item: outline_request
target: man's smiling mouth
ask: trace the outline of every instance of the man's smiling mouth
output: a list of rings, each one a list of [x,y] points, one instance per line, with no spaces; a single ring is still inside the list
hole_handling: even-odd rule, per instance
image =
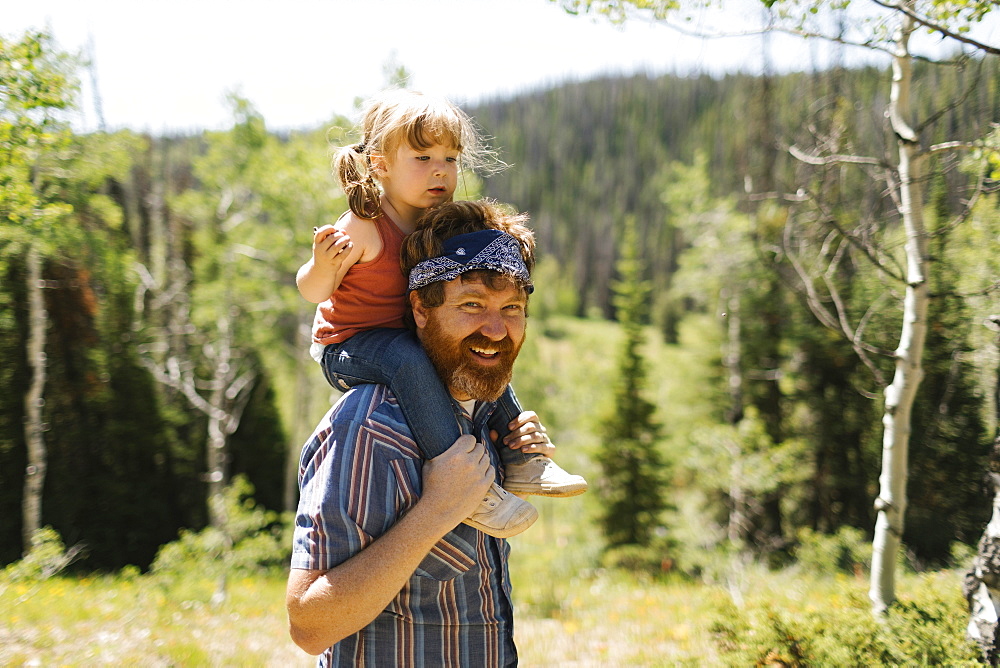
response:
[[[489,359],[493,359],[500,355],[500,351],[491,349],[487,349],[478,347],[473,347],[469,349],[477,356]]]

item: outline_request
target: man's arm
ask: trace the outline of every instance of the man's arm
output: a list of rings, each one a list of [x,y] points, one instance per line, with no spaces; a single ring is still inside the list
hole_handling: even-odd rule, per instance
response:
[[[389,605],[436,543],[476,509],[495,477],[485,447],[466,434],[442,455],[426,462],[423,467],[423,494],[417,502],[394,526],[364,549],[336,567],[327,571],[292,569],[288,580],[286,600],[291,637],[298,646],[310,654],[318,655],[340,640],[364,627]]]

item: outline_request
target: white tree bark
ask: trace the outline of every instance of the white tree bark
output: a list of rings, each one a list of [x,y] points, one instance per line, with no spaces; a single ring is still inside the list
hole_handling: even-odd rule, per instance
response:
[[[243,365],[233,354],[235,339],[229,307],[223,306],[214,330],[200,333],[207,341],[201,348],[203,364],[210,370],[206,379],[195,376],[196,362],[182,343],[167,346],[162,355],[156,353],[156,345],[140,347],[140,361],[158,382],[179,392],[197,410],[207,416],[206,470],[203,479],[208,484],[207,504],[211,525],[221,529],[225,519],[220,513],[222,493],[229,478],[229,437],[237,430],[257,377],[256,368]],[[140,279],[136,300],[136,331],[146,329],[145,301],[147,293],[152,295],[152,303],[162,309],[170,300],[164,296],[184,293],[185,288],[172,285],[163,290],[144,266],[140,264],[136,266]],[[173,312],[166,338],[172,339],[199,332],[189,317],[190,311],[186,307]],[[162,339],[164,332],[154,331],[155,336]]]
[[[910,17],[904,17],[896,39],[897,48],[893,58],[893,77],[888,114],[896,134],[899,153],[900,209],[906,239],[905,248],[907,268],[901,335],[895,354],[895,370],[892,382],[885,390],[883,453],[879,495],[875,502],[877,516],[873,546],[872,570],[869,596],[876,614],[882,614],[895,599],[895,566],[904,526],[911,413],[915,396],[923,375],[922,360],[926,337],[928,300],[927,273],[927,239],[921,210],[923,203],[918,139],[904,118],[909,102],[911,79],[909,39],[916,26]]]
[[[989,479],[993,494],[991,519],[984,531],[978,544],[977,554],[964,578],[963,592],[967,600],[970,616],[966,635],[979,645],[984,663],[995,667],[1000,659],[997,633],[1000,622],[1000,475],[991,471]],[[992,459],[992,468],[1000,467],[1000,422],[995,429]],[[998,366],[993,393],[993,408],[995,416],[1000,416],[1000,368]],[[998,333],[994,343],[996,349],[1000,351],[1000,314],[994,314],[987,319],[986,326]]]
[[[42,516],[42,497],[47,467],[47,451],[44,439],[44,424],[42,419],[43,393],[46,380],[46,365],[45,348],[47,317],[43,294],[42,259],[39,250],[32,245],[27,254],[27,281],[29,305],[29,328],[27,344],[27,359],[31,374],[31,380],[25,398],[25,437],[27,448],[27,462],[22,500],[22,539],[23,549],[26,554],[32,547],[34,533],[41,528]]]
[[[998,623],[1000,623],[1000,476],[991,473],[991,481],[994,493],[992,517],[980,540],[977,554],[963,584],[963,588],[969,607],[970,617],[966,635],[980,646],[984,661],[992,666],[996,666],[998,657],[997,636]]]

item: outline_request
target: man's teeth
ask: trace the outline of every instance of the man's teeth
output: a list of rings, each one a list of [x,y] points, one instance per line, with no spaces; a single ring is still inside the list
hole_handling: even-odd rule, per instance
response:
[[[490,356],[497,354],[500,351],[494,350],[489,350],[481,348],[473,347],[472,350],[474,352],[481,355]]]

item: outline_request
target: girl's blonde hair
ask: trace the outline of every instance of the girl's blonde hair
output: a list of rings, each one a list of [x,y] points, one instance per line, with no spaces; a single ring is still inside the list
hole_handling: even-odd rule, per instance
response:
[[[505,167],[488,147],[471,118],[448,100],[408,90],[394,89],[382,93],[370,99],[364,109],[359,127],[361,137],[358,143],[336,149],[333,158],[333,170],[340,183],[353,213],[363,219],[375,219],[381,214],[380,199],[381,192],[373,174],[371,156],[376,155],[389,162],[393,159],[398,148],[404,143],[415,149],[425,149],[437,144],[446,144],[460,151],[461,168],[483,171],[497,171]]]

